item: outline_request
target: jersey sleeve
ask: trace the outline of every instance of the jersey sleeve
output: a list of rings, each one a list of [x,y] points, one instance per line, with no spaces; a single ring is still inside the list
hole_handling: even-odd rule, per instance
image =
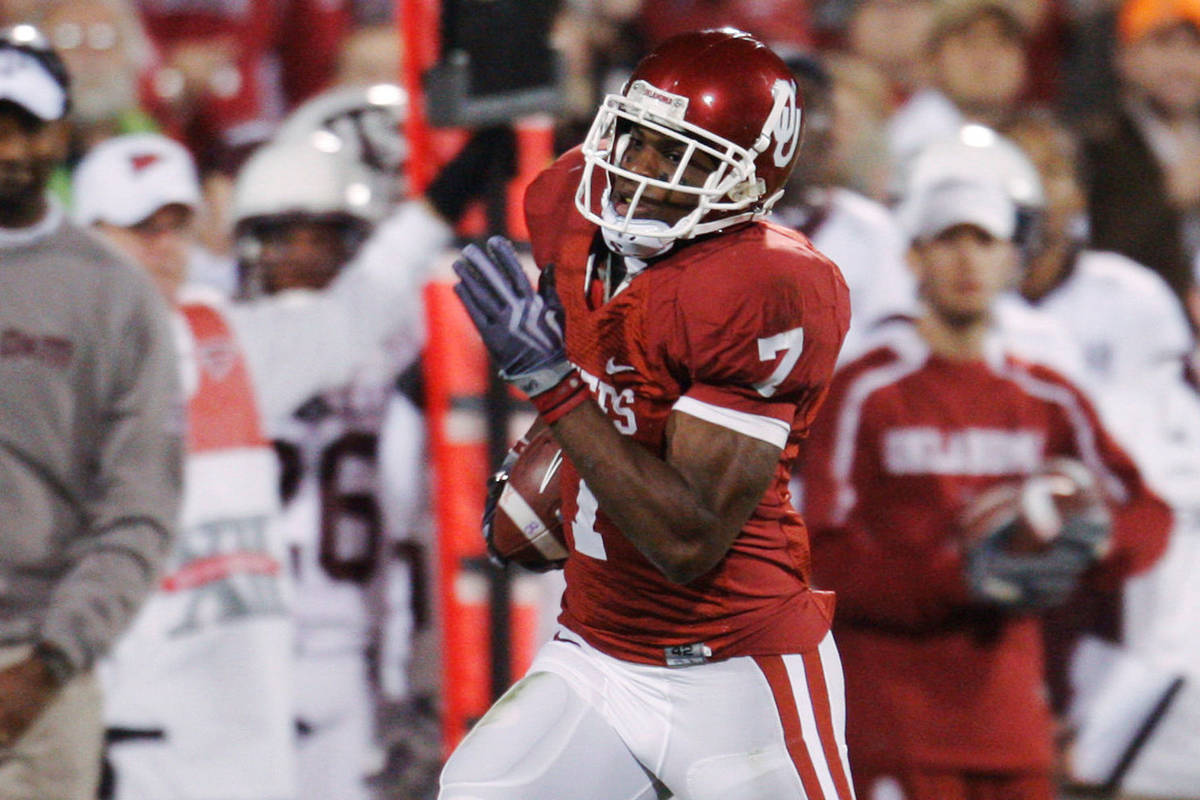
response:
[[[563,214],[578,215],[574,206],[574,193],[583,171],[583,159],[579,148],[574,148],[563,155],[553,164],[541,172],[527,188],[524,200],[524,211],[535,263],[543,270],[551,263],[558,240],[564,229]]]
[[[783,447],[798,417],[803,427],[826,391],[840,345],[848,328],[849,304],[844,282],[831,263],[811,250],[801,253],[733,250],[719,255],[733,260],[745,269],[733,280],[722,278],[703,280],[705,270],[698,270],[697,280],[686,280],[676,303],[674,324],[679,333],[672,356],[688,374],[691,386],[675,405],[676,409]],[[768,263],[754,264],[754,259],[767,259]]]
[[[1099,585],[1112,587],[1121,579],[1146,569],[1157,560],[1165,549],[1173,519],[1169,506],[1148,486],[1135,462],[1107,431],[1087,396],[1053,371],[1034,366],[1030,371],[1031,388],[1051,401],[1055,434],[1051,447],[1058,453],[1079,459],[1096,475],[1113,515],[1113,540],[1109,554],[1098,566],[1090,578]]]
[[[1110,322],[1122,326],[1120,333],[1122,339],[1141,349],[1141,363],[1151,368],[1163,364],[1177,365],[1193,348],[1193,337],[1185,312],[1177,297],[1166,282],[1158,273],[1116,254],[1108,254],[1127,266],[1136,279],[1130,281],[1130,289],[1142,301],[1132,306],[1142,313],[1142,317],[1131,319],[1115,319]]]

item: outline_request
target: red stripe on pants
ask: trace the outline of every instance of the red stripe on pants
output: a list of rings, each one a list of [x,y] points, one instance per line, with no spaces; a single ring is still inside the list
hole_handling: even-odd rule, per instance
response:
[[[832,717],[832,709],[820,654],[818,650],[813,650],[802,655],[810,697],[825,758],[835,785],[839,800],[853,800],[854,796],[847,779],[848,771],[842,762],[841,753],[838,747]]]
[[[754,660],[764,674],[775,701],[784,734],[785,744],[798,773],[808,800],[826,800],[804,739],[791,681],[781,656],[755,656]]]

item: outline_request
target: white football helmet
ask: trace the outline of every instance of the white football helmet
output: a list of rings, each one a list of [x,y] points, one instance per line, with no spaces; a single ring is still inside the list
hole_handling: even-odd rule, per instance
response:
[[[258,270],[258,257],[261,250],[261,235],[270,228],[293,222],[334,223],[342,233],[347,262],[391,207],[390,199],[382,196],[370,170],[336,146],[340,140],[324,141],[324,149],[306,140],[268,143],[253,153],[240,170],[235,181],[233,203],[234,229],[238,249],[242,296],[252,296],[261,292],[267,282]]]
[[[329,148],[333,137],[340,139],[343,151],[368,169],[393,201],[401,196],[399,184],[408,155],[407,141],[402,132],[408,106],[407,95],[403,87],[387,83],[367,86],[335,87],[306,101],[289,114],[272,139],[279,142],[308,141],[318,147]]]

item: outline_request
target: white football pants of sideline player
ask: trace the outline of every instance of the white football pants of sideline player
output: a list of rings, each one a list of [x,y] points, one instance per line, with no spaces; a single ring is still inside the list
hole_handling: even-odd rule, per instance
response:
[[[373,714],[366,660],[360,653],[302,657],[296,661],[297,715],[305,729],[297,735],[298,800],[369,800],[372,796],[365,779],[378,765],[379,757],[373,731]]]

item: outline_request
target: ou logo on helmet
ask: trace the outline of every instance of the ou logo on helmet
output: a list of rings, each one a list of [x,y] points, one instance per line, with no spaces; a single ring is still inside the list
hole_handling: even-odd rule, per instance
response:
[[[802,126],[802,110],[798,107],[795,87],[792,82],[778,78],[771,89],[775,104],[771,117],[771,135],[776,144],[773,154],[773,159],[775,166],[782,168],[787,166],[791,161],[799,144],[799,138]]]

